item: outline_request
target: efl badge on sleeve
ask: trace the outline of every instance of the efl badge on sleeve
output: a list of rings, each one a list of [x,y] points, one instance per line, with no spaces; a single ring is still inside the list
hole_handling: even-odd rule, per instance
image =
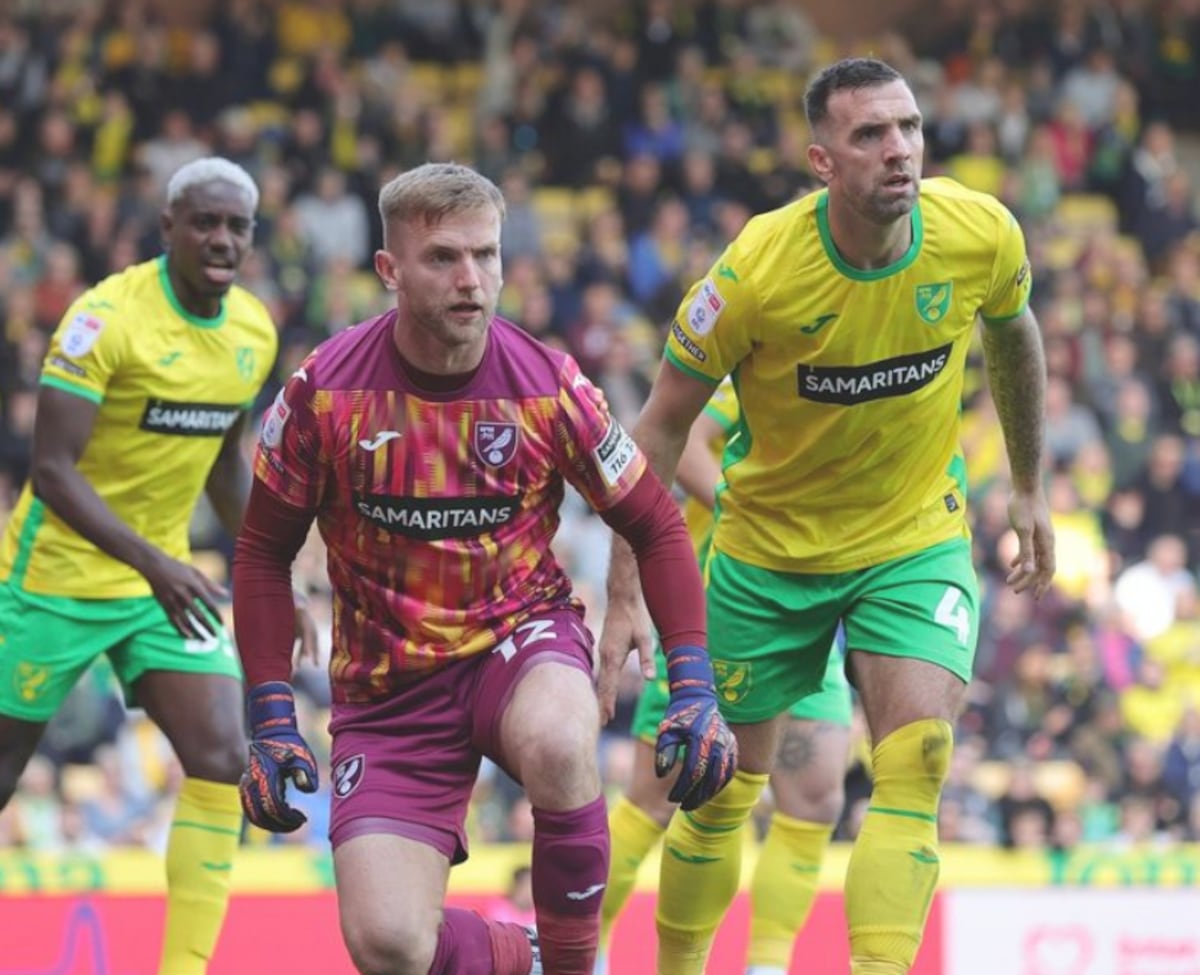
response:
[[[63,353],[72,358],[77,358],[87,353],[95,344],[104,326],[104,320],[83,311],[74,316],[64,332],[61,345]]]
[[[280,390],[265,416],[261,430],[261,441],[264,447],[271,449],[277,448],[282,440],[285,424],[290,416],[291,410],[284,399],[284,391]]]
[[[503,466],[513,459],[516,450],[518,435],[518,425],[512,422],[482,422],[476,422],[474,429],[474,447],[479,458],[486,464],[493,467]]]
[[[706,278],[702,283],[698,292],[692,300],[688,313],[688,322],[696,336],[703,336],[712,330],[725,306],[725,301],[711,280]]]

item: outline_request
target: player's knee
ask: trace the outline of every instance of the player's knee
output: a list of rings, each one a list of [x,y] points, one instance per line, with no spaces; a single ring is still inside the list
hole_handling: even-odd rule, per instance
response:
[[[771,782],[771,787],[776,806],[784,814],[795,819],[818,823],[835,823],[840,816],[844,802],[844,791],[842,778],[837,776],[811,776],[794,778],[773,775]]]
[[[343,936],[349,953],[360,975],[427,975],[433,962],[437,947],[437,931],[427,926],[419,927],[404,924],[402,919],[390,915],[386,918],[354,920],[343,918]]]
[[[873,760],[877,780],[894,775],[911,780],[922,780],[939,790],[948,776],[953,748],[953,729],[948,722],[938,719],[924,719],[901,727],[884,738],[875,749]]]
[[[237,784],[247,763],[247,744],[239,732],[220,736],[201,746],[183,750],[179,756],[184,772],[187,777],[229,784]]]
[[[531,739],[521,763],[526,784],[534,783],[551,790],[559,783],[565,787],[583,778],[590,779],[597,777],[596,749],[598,737],[590,726],[578,721],[564,723],[552,730],[548,728],[542,733]]]

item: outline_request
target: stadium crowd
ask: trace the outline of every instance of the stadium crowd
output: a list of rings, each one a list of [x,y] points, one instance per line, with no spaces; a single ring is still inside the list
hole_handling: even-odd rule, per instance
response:
[[[424,159],[468,161],[501,185],[507,198],[501,314],[573,354],[631,426],[654,373],[669,319],[684,291],[751,215],[811,190],[801,96],[811,70],[843,54],[873,52],[909,78],[926,119],[926,171],[999,196],[1017,216],[1027,237],[1048,358],[1047,443],[1059,570],[1052,594],[1036,604],[1003,585],[1011,550],[1002,441],[977,352],[964,394],[963,434],[984,603],[977,667],[939,817],[943,839],[1038,849],[1200,841],[1200,212],[1176,140],[1198,117],[1189,101],[1200,82],[1200,6],[1192,0],[935,1],[910,31],[837,41],[821,35],[796,3],[650,0],[598,12],[590,4],[507,0],[435,4],[403,0],[214,0],[208,3],[37,0],[0,14],[0,508],[9,509],[28,471],[39,372],[49,335],[74,297],[90,283],[157,252],[165,178],[184,162],[215,151],[247,167],[262,189],[255,248],[240,281],[267,304],[281,332],[281,359],[259,409],[319,340],[388,306],[369,261],[380,240],[374,200],[382,181]],[[47,851],[131,844],[162,848],[179,771],[154,728],[123,708],[100,666],[73,693],[0,820],[0,844]],[[608,528],[572,502],[556,543],[595,624],[602,616]],[[529,840],[533,820],[518,787],[495,770],[482,778],[471,822],[476,841]],[[619,714],[602,743],[606,783],[619,792],[632,761],[627,726],[640,678],[631,670]],[[316,749],[326,740],[328,692],[323,671],[305,667],[298,676],[302,730]],[[199,566],[224,580],[232,543],[203,508],[192,525]],[[328,637],[329,608],[320,542],[314,537],[297,566],[297,577]],[[325,844],[328,778],[316,796],[293,796],[310,818],[301,833],[250,841]],[[852,838],[869,789],[860,749],[847,774],[847,804],[838,836]]]

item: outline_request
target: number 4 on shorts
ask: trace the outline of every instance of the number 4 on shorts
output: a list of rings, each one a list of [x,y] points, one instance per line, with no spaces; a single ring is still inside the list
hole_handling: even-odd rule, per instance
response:
[[[935,622],[947,627],[956,632],[959,642],[965,646],[970,636],[970,625],[969,612],[967,606],[963,604],[963,594],[957,587],[948,586],[938,605],[934,615]]]

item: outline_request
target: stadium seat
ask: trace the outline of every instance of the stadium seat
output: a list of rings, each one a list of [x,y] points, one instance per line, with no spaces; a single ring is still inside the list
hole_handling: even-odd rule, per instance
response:
[[[1115,205],[1108,197],[1097,194],[1068,194],[1061,199],[1055,211],[1055,219],[1065,229],[1086,234],[1098,229],[1116,229],[1118,216]]]

